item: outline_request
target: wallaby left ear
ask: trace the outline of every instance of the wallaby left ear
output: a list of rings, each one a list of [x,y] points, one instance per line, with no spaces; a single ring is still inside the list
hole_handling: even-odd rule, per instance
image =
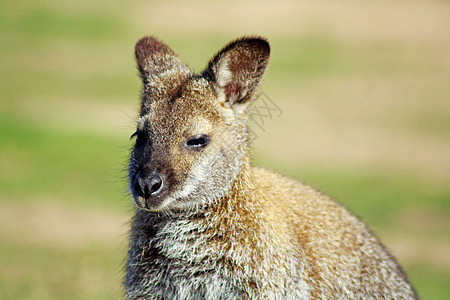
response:
[[[214,83],[216,88],[219,92],[224,94],[226,101],[231,105],[248,101],[255,89],[259,84],[263,76],[268,63],[270,52],[270,46],[266,39],[259,37],[244,37],[230,43],[221,50],[210,62],[203,75]]]
[[[136,43],[135,50],[135,54],[138,68],[144,84],[149,83],[158,84],[153,81],[164,81],[165,77],[169,77],[166,72],[172,70],[181,72],[178,73],[190,73],[190,71],[180,60],[171,48],[161,41],[152,36],[147,36],[142,38]]]

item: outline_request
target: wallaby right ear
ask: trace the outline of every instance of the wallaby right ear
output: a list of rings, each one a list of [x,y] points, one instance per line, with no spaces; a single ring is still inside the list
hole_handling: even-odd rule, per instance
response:
[[[258,37],[244,37],[230,43],[221,50],[210,62],[203,75],[215,83],[216,88],[225,95],[225,99],[230,105],[247,102],[251,97],[252,93],[259,84],[263,76],[268,63],[270,52],[270,47],[268,42],[264,38]]]
[[[148,36],[140,39],[135,46],[135,54],[138,68],[144,84],[154,81],[156,79],[162,79],[164,71],[165,72],[172,69],[182,69],[187,71],[189,70],[186,66],[182,64],[180,60],[173,50],[165,44],[152,36]]]

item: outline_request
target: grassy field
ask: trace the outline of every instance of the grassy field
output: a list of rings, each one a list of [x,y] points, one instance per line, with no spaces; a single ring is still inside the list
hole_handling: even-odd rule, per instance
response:
[[[379,1],[289,1],[166,2],[140,1],[0,1],[0,182],[0,299],[119,299],[127,244],[126,235],[133,204],[127,193],[126,166],[138,104],[139,84],[133,58],[134,43],[143,35],[155,34],[170,44],[185,62],[199,72],[214,52],[230,40],[245,34],[256,34],[268,37],[272,46],[272,58],[263,91],[282,112],[262,120],[254,119],[252,127],[257,137],[253,145],[255,164],[273,169],[307,182],[335,197],[368,222],[402,264],[423,299],[445,299],[450,297],[450,88],[450,35],[450,2],[437,0]]]

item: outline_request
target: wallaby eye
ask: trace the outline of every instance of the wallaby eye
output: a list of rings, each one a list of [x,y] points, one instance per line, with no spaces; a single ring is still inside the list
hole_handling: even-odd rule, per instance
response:
[[[205,147],[209,144],[210,139],[209,136],[205,135],[196,135],[191,137],[190,137],[184,142],[185,147],[196,150],[199,150]]]

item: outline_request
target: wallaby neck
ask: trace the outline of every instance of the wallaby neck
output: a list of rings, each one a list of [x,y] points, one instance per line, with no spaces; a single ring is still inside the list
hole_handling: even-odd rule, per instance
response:
[[[239,219],[248,218],[249,215],[254,215],[255,211],[255,200],[252,193],[253,187],[255,186],[254,181],[251,175],[252,171],[252,168],[248,159],[246,158],[242,166],[241,170],[233,184],[228,194],[206,208],[202,214],[204,215],[205,219],[213,219],[217,222],[224,223],[222,222],[228,223],[234,219]],[[231,222],[228,226],[235,226]],[[241,224],[243,222],[237,222]]]

